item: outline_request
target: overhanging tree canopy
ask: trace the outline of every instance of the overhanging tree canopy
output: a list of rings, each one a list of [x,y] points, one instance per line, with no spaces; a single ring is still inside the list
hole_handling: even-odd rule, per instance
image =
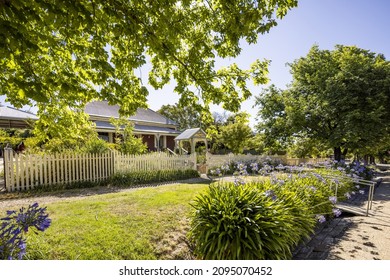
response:
[[[149,74],[149,83],[156,89],[161,88],[173,78],[176,82],[175,91],[181,95],[180,104],[193,107],[200,111],[208,111],[209,103],[222,104],[225,109],[235,111],[239,109],[239,104],[251,95],[245,83],[249,78],[260,84],[266,82],[268,61],[255,61],[249,70],[243,70],[234,64],[221,69],[215,69],[216,57],[235,57],[241,53],[239,43],[242,38],[251,43],[256,43],[258,34],[267,33],[276,23],[276,19],[285,16],[288,10],[297,5],[297,0],[267,0],[262,1],[248,0],[233,1],[227,0],[207,0],[203,1],[187,0],[133,0],[44,0],[34,1],[12,0],[0,0],[0,94],[7,96],[7,101],[18,107],[34,102],[39,104],[56,103],[74,108],[80,108],[93,99],[107,100],[111,104],[120,104],[122,114],[131,114],[139,107],[146,106],[147,92],[140,79],[139,70],[150,59],[152,68]]]

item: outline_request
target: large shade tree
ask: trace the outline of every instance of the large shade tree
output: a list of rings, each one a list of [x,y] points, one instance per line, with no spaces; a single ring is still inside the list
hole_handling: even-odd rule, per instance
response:
[[[249,147],[250,141],[253,137],[252,131],[249,125],[249,116],[246,112],[242,112],[232,116],[228,118],[227,123],[223,126],[220,127],[220,131],[218,137],[219,142],[229,148],[232,152],[237,154],[243,152],[245,148]]]
[[[389,135],[390,113],[390,64],[383,55],[379,54],[353,46],[347,46],[337,45],[334,50],[321,50],[315,44],[306,56],[298,59],[290,64],[293,80],[289,88],[283,91],[273,89],[258,98],[258,104],[274,104],[271,108],[261,107],[259,114],[262,119],[262,127],[268,128],[268,131],[279,137],[287,135],[300,136],[311,138],[334,150],[334,158],[339,161],[348,151],[373,151],[380,141]],[[276,128],[272,128],[273,124],[277,124]],[[285,131],[279,130],[285,126]]]
[[[145,107],[148,94],[140,68],[149,62],[151,66],[147,82],[156,89],[160,89],[172,79],[176,81],[175,91],[180,94],[180,105],[190,106],[201,112],[208,112],[210,103],[221,104],[226,110],[237,111],[241,102],[251,95],[245,83],[251,78],[258,84],[266,83],[268,61],[255,60],[249,70],[242,70],[235,64],[219,69],[215,67],[216,58],[237,57],[241,52],[240,39],[255,44],[259,34],[266,33],[277,24],[276,20],[284,17],[289,10],[297,5],[297,0],[242,0],[238,1],[222,0],[206,0],[202,1],[188,0],[77,0],[43,0],[35,1],[13,0],[0,0],[0,95],[6,95],[8,101],[17,107],[36,102],[40,107],[40,111],[45,111],[45,104],[58,104],[62,107],[81,108],[88,102],[94,99],[106,100],[111,104],[119,104],[121,113],[126,115],[134,113],[137,107]]]
[[[201,121],[200,113],[190,106],[182,107],[177,104],[171,105],[163,105],[157,112],[166,117],[176,122],[178,125],[179,130],[184,130],[192,128],[196,128],[200,127],[205,129],[205,125]]]

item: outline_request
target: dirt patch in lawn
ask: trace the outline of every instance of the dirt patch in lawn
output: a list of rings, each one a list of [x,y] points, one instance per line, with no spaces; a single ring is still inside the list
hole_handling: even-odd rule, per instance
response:
[[[178,224],[177,228],[165,234],[162,238],[154,240],[156,252],[157,252],[158,259],[173,260],[194,260],[193,250],[191,245],[187,237],[188,232],[190,227],[188,218],[183,218]]]

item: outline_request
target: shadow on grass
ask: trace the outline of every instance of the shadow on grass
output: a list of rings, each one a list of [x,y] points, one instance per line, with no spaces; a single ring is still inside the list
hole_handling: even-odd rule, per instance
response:
[[[164,186],[162,185],[181,184],[209,184],[211,181],[205,178],[194,178],[190,179],[172,181],[160,182],[145,184],[126,186],[101,185],[89,187],[79,188],[67,188],[63,186],[56,186],[44,187],[26,191],[12,192],[8,192],[4,191],[0,193],[0,203],[3,201],[7,201],[19,199],[38,197],[44,197],[48,196],[53,197],[63,198],[80,197],[113,193],[117,193],[126,190],[134,190],[142,188]]]

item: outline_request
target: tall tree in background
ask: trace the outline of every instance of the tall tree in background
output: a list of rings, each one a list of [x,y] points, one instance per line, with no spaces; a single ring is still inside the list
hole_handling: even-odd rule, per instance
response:
[[[173,105],[163,105],[157,112],[166,117],[174,121],[179,125],[179,129],[182,130],[201,127],[201,128],[205,129],[204,124],[202,124],[201,119],[200,113],[192,107],[186,107],[182,108],[177,104]]]
[[[313,46],[306,57],[302,57],[290,64],[293,81],[288,90],[276,92],[271,89],[257,100],[266,104],[270,99],[275,106],[268,109],[263,107],[259,112],[262,119],[262,126],[266,127],[277,135],[281,135],[279,130],[271,127],[273,123],[281,124],[281,128],[285,127],[287,134],[300,137],[308,137],[323,144],[327,147],[333,149],[335,159],[340,160],[349,151],[371,151],[389,135],[390,113],[390,63],[381,55],[353,46],[347,46],[337,45],[334,50],[320,50],[318,46]]]
[[[241,53],[240,39],[255,44],[259,34],[266,33],[277,24],[276,20],[284,17],[288,10],[298,5],[296,0],[282,0],[264,1],[242,0],[238,1],[216,0],[199,1],[191,0],[130,0],[48,0],[36,1],[0,0],[0,94],[7,96],[7,101],[17,107],[33,103],[55,105],[60,100],[73,110],[82,109],[85,104],[93,99],[106,100],[112,105],[119,104],[121,115],[132,115],[138,107],[146,107],[148,93],[139,74],[140,68],[149,61],[151,65],[148,82],[156,89],[160,89],[172,79],[176,82],[175,90],[180,96],[180,104],[202,112],[202,117],[211,119],[209,104],[219,104],[229,111],[237,111],[242,101],[251,96],[245,82],[251,79],[258,84],[267,83],[268,61],[255,60],[249,70],[242,70],[235,64],[219,69],[214,66],[216,58],[236,57]]]
[[[255,141],[262,145],[260,151],[272,154],[285,152],[288,145],[290,137],[292,134],[291,128],[287,121],[286,111],[285,110],[284,91],[273,85],[263,90],[261,94],[255,98],[255,104],[259,109],[257,116],[257,120],[258,122],[255,127],[257,132]]]
[[[242,153],[244,149],[248,147],[253,136],[253,134],[249,124],[248,113],[242,112],[228,118],[228,123],[220,128],[219,141],[229,148],[232,152],[237,154]]]

